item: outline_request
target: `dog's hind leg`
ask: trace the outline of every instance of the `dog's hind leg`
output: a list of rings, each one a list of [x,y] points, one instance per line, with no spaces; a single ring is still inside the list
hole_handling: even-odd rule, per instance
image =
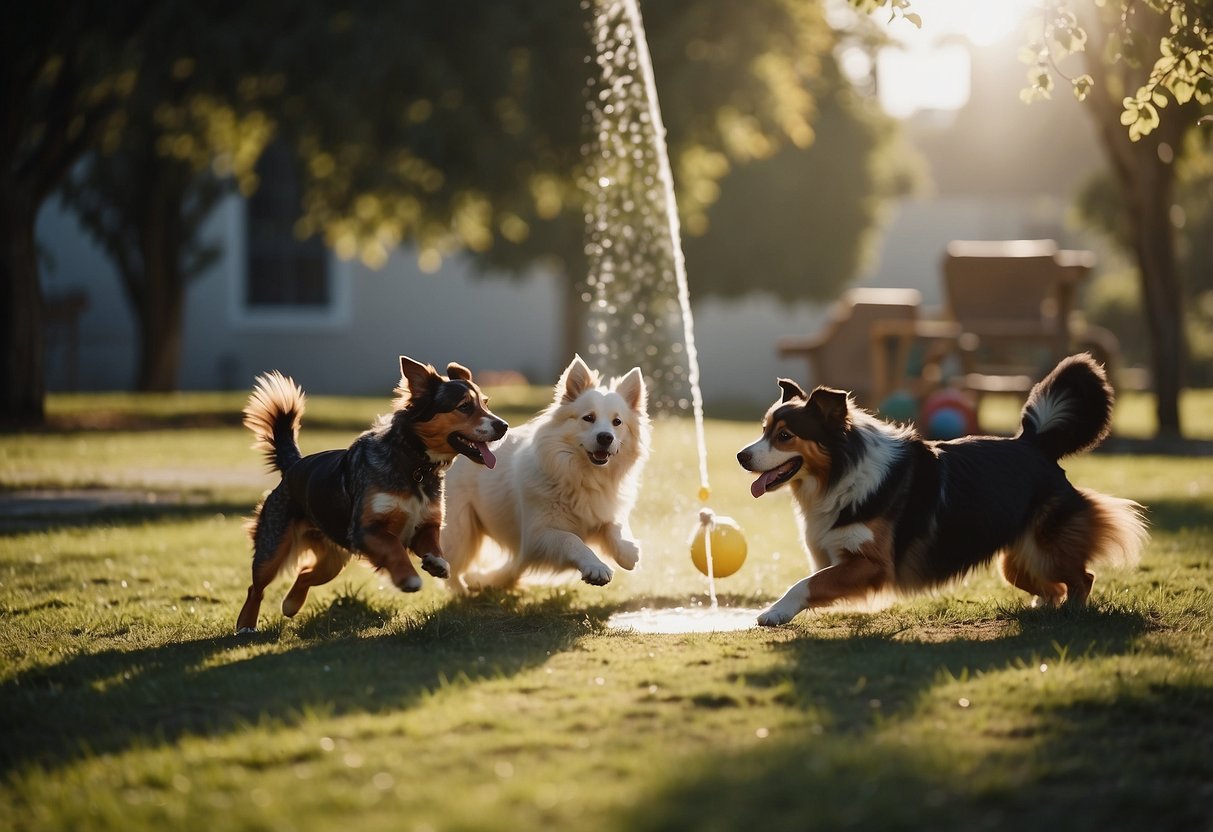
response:
[[[248,589],[245,602],[237,619],[237,632],[252,632],[256,630],[259,611],[266,587],[274,580],[293,554],[295,538],[293,524],[288,515],[286,490],[281,486],[270,493],[258,509],[253,525],[253,544],[252,581]]]
[[[1012,585],[1034,597],[1033,605],[1056,605],[1065,593],[1065,587],[1060,583],[1043,580],[1035,574],[1034,569],[1041,560],[1041,555],[1031,540],[1018,541],[1003,552],[1000,558],[1000,569],[1005,579]]]
[[[453,591],[461,592],[467,588],[464,576],[479,552],[484,538],[483,528],[473,508],[465,503],[456,507],[449,503],[445,521],[440,533],[440,542],[443,556],[449,568],[448,585]]]
[[[294,584],[282,603],[282,613],[289,618],[296,615],[305,602],[310,588],[328,583],[340,573],[348,561],[349,554],[326,540],[319,533],[313,532],[307,535],[307,543],[316,558],[315,564],[300,571]]]
[[[1106,546],[1109,536],[1104,519],[1106,512],[1101,515],[1102,504],[1094,502],[1090,496],[1072,491],[1040,509],[1032,527],[1009,547],[1003,562],[1003,573],[1012,583],[1055,606],[1064,600],[1067,605],[1083,606],[1089,597],[1096,576],[1086,566],[1096,558],[1100,545]],[[1118,542],[1111,545],[1125,545]]]
[[[516,586],[525,570],[524,564],[515,556],[511,554],[506,562],[498,568],[487,572],[470,571],[461,577],[466,588],[473,591],[492,588],[503,589],[511,589]]]

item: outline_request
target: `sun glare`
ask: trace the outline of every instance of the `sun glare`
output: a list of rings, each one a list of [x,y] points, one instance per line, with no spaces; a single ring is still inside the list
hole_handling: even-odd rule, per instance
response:
[[[882,49],[877,57],[878,94],[882,107],[892,116],[903,118],[921,110],[955,110],[965,105],[970,95],[971,62],[980,59],[983,51],[990,48],[1011,48],[1005,42],[1018,28],[1034,0],[912,0],[912,11],[921,17],[923,26],[919,29],[905,19],[888,22],[888,10],[877,11],[875,16],[899,45]],[[965,40],[967,44],[957,43],[958,38]]]

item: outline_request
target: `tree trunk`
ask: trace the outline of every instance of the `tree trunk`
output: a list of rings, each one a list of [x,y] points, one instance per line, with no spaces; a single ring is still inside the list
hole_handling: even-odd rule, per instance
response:
[[[182,212],[188,178],[169,174],[178,172],[172,165],[152,163],[149,176],[143,180],[146,190],[145,207],[140,231],[141,241],[140,251],[142,263],[135,264],[135,269],[142,267],[142,292],[131,294],[139,327],[139,365],[136,389],[147,392],[168,392],[178,389],[181,358],[185,292],[185,278],[181,266],[183,242]],[[124,277],[132,286],[140,282],[137,274]]]
[[[1170,216],[1174,186],[1174,170],[1170,160],[1182,141],[1183,125],[1181,120],[1170,114],[1155,131],[1137,142],[1131,142],[1124,127],[1105,117],[1100,133],[1116,179],[1124,195],[1130,231],[1130,243],[1138,265],[1139,283],[1150,342],[1152,382],[1156,399],[1157,432],[1160,437],[1182,436],[1179,412],[1179,396],[1182,388],[1181,369],[1184,365],[1186,342],[1180,280],[1175,248],[1175,238]]]
[[[1090,40],[1086,49],[1088,69],[1095,80],[1095,92],[1089,103],[1105,153],[1124,198],[1130,231],[1129,241],[1138,264],[1140,289],[1150,341],[1152,381],[1156,398],[1157,431],[1160,437],[1181,437],[1179,402],[1186,348],[1182,292],[1175,248],[1175,236],[1170,217],[1174,187],[1173,158],[1180,153],[1185,132],[1195,121],[1194,107],[1170,103],[1155,130],[1138,141],[1130,141],[1126,127],[1120,123],[1123,91],[1137,88],[1139,70],[1117,64],[1117,76],[1102,60],[1107,44],[1107,19],[1092,8],[1084,21]],[[1143,33],[1149,43],[1156,43],[1166,25],[1162,16],[1146,16],[1138,21],[1149,30]]]
[[[1144,159],[1133,182],[1121,184],[1130,195],[1134,246],[1139,268],[1141,287],[1151,344],[1151,359],[1159,436],[1179,437],[1181,433],[1179,398],[1182,387],[1181,370],[1185,362],[1185,341],[1182,293],[1176,259],[1173,228],[1170,219],[1173,190],[1173,167],[1159,163],[1156,154],[1148,153],[1154,148],[1139,149]]]
[[[9,426],[25,426],[43,422],[45,394],[42,297],[35,243],[35,223],[37,201],[19,187],[7,181],[0,194],[0,326],[4,347],[3,361],[0,365],[0,423]]]
[[[139,328],[139,360],[137,380],[137,390],[147,392],[170,392],[178,389],[182,349],[183,310],[184,302],[180,278],[174,263],[148,264],[149,289],[144,302],[139,305],[137,312]]]

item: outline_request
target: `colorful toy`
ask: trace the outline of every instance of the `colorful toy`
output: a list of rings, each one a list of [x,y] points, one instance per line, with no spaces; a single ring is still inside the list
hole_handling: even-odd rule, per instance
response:
[[[978,427],[976,410],[968,396],[959,390],[951,389],[942,389],[929,394],[924,401],[917,422],[928,439],[947,440],[978,433]]]

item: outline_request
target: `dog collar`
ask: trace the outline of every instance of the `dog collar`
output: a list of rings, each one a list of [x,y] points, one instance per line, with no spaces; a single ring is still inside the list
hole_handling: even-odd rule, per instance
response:
[[[413,471],[412,477],[415,482],[420,483],[424,480],[427,475],[438,475],[451,465],[451,461],[437,461],[419,464]]]

